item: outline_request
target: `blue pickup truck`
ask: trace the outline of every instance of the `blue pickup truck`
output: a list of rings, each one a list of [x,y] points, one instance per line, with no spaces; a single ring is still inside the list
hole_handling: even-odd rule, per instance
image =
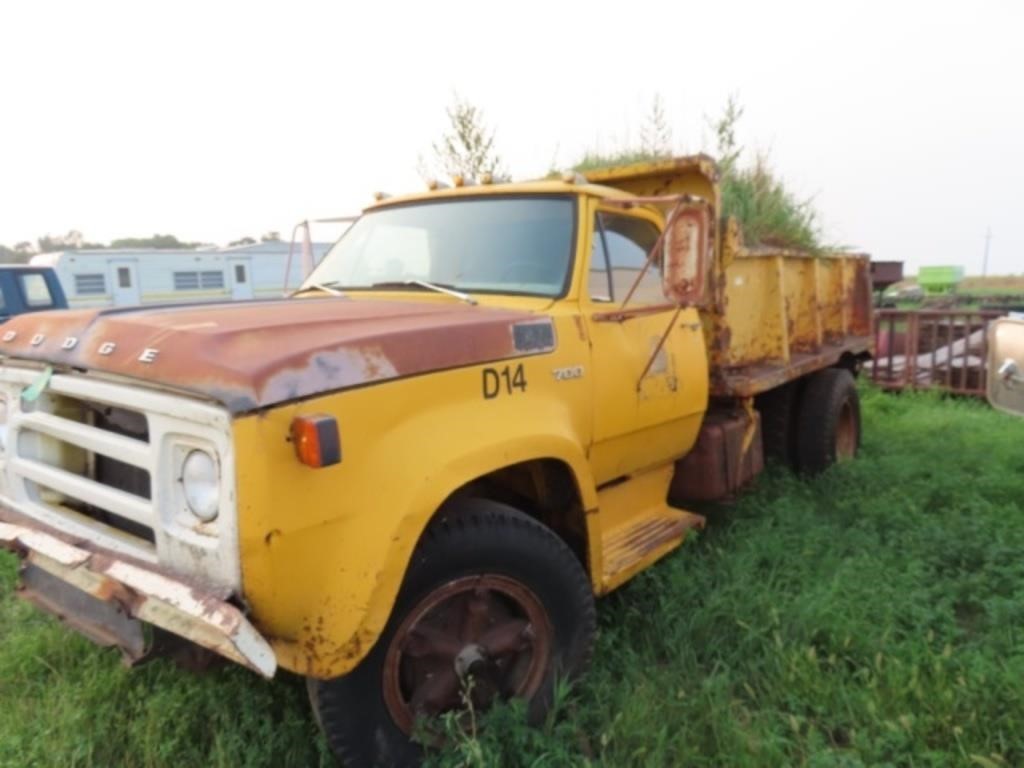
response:
[[[68,308],[67,300],[54,270],[50,267],[14,265],[0,265],[0,323],[4,322],[14,315],[37,311]]]

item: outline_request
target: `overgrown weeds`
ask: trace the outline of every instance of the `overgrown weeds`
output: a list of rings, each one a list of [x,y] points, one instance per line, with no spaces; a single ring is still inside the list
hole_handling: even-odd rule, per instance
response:
[[[865,440],[862,457],[809,482],[772,467],[749,495],[713,516],[708,532],[599,603],[600,631],[593,669],[570,691],[560,691],[553,714],[537,728],[527,728],[522,706],[504,706],[482,716],[470,731],[449,720],[450,748],[429,758],[436,768],[571,766],[971,766],[1024,766],[1024,443],[1024,422],[993,412],[981,403],[920,395],[888,396],[869,389],[864,392]],[[4,556],[0,569],[0,766],[303,766],[332,764],[309,713],[301,683],[292,677],[266,684],[243,670],[227,667],[198,678],[159,661],[136,671],[122,670],[114,653],[95,648],[13,598],[14,560]]]
[[[735,217],[740,224],[747,245],[768,246],[817,252],[822,249],[816,211],[811,200],[800,200],[771,168],[767,156],[760,153],[749,166],[726,169],[722,179],[721,190],[722,213],[724,218]]]
[[[735,96],[730,96],[718,117],[708,122],[715,137],[715,152],[721,175],[721,215],[724,221],[733,216],[740,225],[747,245],[794,249],[816,253],[826,249],[813,200],[799,197],[772,166],[767,152],[759,152],[745,162],[743,147],[739,145],[737,137],[738,125],[743,115],[743,109]],[[601,168],[670,159],[674,155],[660,100],[656,98],[653,110],[646,116],[641,132],[641,136],[664,136],[660,141],[644,141],[640,147],[628,146],[609,152],[588,151],[572,169],[584,173]]]

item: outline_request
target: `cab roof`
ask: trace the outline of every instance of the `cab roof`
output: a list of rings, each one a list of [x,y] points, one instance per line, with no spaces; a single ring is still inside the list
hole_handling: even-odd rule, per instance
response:
[[[488,184],[473,183],[457,187],[440,188],[384,198],[367,207],[366,212],[382,208],[414,202],[471,197],[540,194],[554,195],[563,194],[586,194],[600,197],[621,198],[630,197],[629,193],[614,188],[588,183],[577,183],[567,182],[561,179],[518,182],[500,182]]]
[[[432,200],[497,195],[536,194],[556,194],[589,195],[602,198],[620,199],[641,196],[685,193],[696,194],[717,204],[719,172],[714,160],[706,155],[700,154],[596,169],[580,174],[569,173],[562,177],[519,182],[470,183],[384,198],[366,208],[366,212],[390,206]]]

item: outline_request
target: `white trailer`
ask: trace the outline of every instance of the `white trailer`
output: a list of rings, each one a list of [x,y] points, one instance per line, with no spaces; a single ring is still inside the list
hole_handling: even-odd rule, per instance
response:
[[[196,250],[144,249],[107,249],[73,250],[35,255],[30,262],[35,265],[53,266],[72,308],[206,302],[274,297],[283,295],[290,243],[274,241],[219,249]],[[304,277],[300,245],[296,244],[291,262],[287,285],[294,290]],[[318,263],[331,245],[326,243],[312,243],[314,262]]]

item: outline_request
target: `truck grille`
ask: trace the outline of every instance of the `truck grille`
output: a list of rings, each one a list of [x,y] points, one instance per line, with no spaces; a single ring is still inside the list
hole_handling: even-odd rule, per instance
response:
[[[0,397],[6,402],[6,428],[0,427],[0,506],[58,531],[80,543],[175,569],[212,588],[239,589],[241,581],[238,552],[238,528],[231,418],[223,407],[134,382],[77,372],[47,374],[38,368],[7,359],[0,361]],[[202,522],[189,511],[179,479],[186,455],[198,448],[215,458],[221,479],[218,516],[211,522]],[[37,382],[45,385],[35,399],[22,396]]]
[[[112,538],[154,556],[156,516],[153,504],[150,468],[153,464],[147,417],[144,413],[63,393],[48,391],[32,403],[22,403],[9,420],[8,461],[11,478],[25,482],[29,502],[103,537]]]

